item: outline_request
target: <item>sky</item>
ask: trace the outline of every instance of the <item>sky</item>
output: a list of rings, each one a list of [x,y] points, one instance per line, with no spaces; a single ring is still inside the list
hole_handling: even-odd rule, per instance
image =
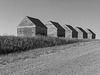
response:
[[[100,0],[0,0],[0,35],[6,34],[9,35],[17,35],[17,27],[21,21],[22,21],[25,16],[29,16],[34,18],[38,18],[39,19],[45,24],[50,20],[55,21],[61,24],[61,25],[68,24],[73,26],[74,27],[78,26],[84,28],[84,29],[89,28],[95,32],[96,34],[96,38],[99,39],[100,37],[100,33],[99,35],[100,31]]]

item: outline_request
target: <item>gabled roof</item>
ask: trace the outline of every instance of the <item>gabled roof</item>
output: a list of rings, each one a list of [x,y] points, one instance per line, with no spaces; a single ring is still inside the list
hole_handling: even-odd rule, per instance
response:
[[[58,22],[50,21],[56,28],[63,30],[65,30]]]
[[[93,34],[87,29],[84,30],[89,34]]]
[[[82,33],[84,33],[77,27],[75,27],[75,29],[79,34],[79,32]]]
[[[82,31],[82,32],[87,34],[88,33],[84,30],[82,30],[84,29],[80,27],[76,27]]]
[[[88,38],[88,34],[83,28],[79,27],[76,28],[80,29],[83,33],[83,38]]]
[[[27,18],[31,20],[35,25],[40,27],[47,28],[39,19],[34,18],[27,16]]]
[[[89,30],[92,34],[96,35],[91,29],[86,29]]]
[[[67,25],[65,26],[69,27],[72,31],[77,32],[71,25]]]

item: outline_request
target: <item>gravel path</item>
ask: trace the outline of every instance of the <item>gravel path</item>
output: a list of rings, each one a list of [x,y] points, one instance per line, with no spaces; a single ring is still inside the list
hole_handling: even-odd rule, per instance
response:
[[[61,51],[54,53],[42,55],[39,57],[35,59],[28,59],[24,61],[19,62],[10,64],[0,67],[0,75],[100,75],[100,41],[91,41],[93,42],[89,42],[81,43],[78,45],[74,47],[72,47],[68,49],[66,49],[66,45],[65,47],[64,45],[62,49],[61,47]],[[65,50],[62,50],[63,49]]]

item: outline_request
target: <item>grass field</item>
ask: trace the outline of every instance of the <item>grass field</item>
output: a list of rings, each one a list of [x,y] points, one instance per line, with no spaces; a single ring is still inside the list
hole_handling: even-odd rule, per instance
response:
[[[72,73],[76,75],[78,75],[79,72],[80,74],[81,75],[95,75],[95,72],[99,72],[100,71],[99,67],[100,53],[100,40],[95,41],[95,40],[93,41],[85,42],[81,42],[70,44],[59,46],[50,47],[44,48],[40,48],[19,53],[13,53],[6,55],[1,56],[0,59],[0,75],[6,75],[4,74],[11,75],[68,75],[72,75]],[[86,73],[88,74],[83,74]]]
[[[75,46],[81,42],[86,42],[91,40],[82,39],[78,40],[80,39],[73,39],[57,38],[53,37],[37,36],[32,38],[26,37],[28,38],[24,37],[8,36],[0,36],[0,45],[1,43],[0,48],[0,63],[1,65],[5,65],[11,63],[22,61],[28,58],[35,58],[40,56],[41,55],[47,54],[54,53],[58,51],[62,48],[64,47],[61,45],[67,45],[66,48],[66,49],[71,47]]]
[[[10,36],[0,36],[0,55],[5,54],[14,53],[18,52],[16,53],[26,51],[39,48],[49,47],[62,45],[76,43],[77,42],[81,42],[88,41],[90,40],[78,39],[71,39],[63,38],[49,37],[42,36],[30,37],[24,37]]]

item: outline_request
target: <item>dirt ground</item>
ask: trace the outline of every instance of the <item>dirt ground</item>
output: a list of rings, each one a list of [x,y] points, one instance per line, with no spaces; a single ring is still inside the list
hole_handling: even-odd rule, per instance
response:
[[[0,75],[100,75],[100,41],[98,40],[99,41],[95,41],[80,43],[69,46],[69,45],[60,46],[58,47],[47,48],[43,48],[44,50],[53,51],[53,49],[58,51],[49,53],[48,52],[43,54],[44,55],[41,55],[34,59],[35,58],[27,58],[23,60],[11,63],[4,65],[3,64],[0,68]],[[24,53],[24,55],[26,54],[28,53]],[[39,50],[41,50],[40,48]]]

